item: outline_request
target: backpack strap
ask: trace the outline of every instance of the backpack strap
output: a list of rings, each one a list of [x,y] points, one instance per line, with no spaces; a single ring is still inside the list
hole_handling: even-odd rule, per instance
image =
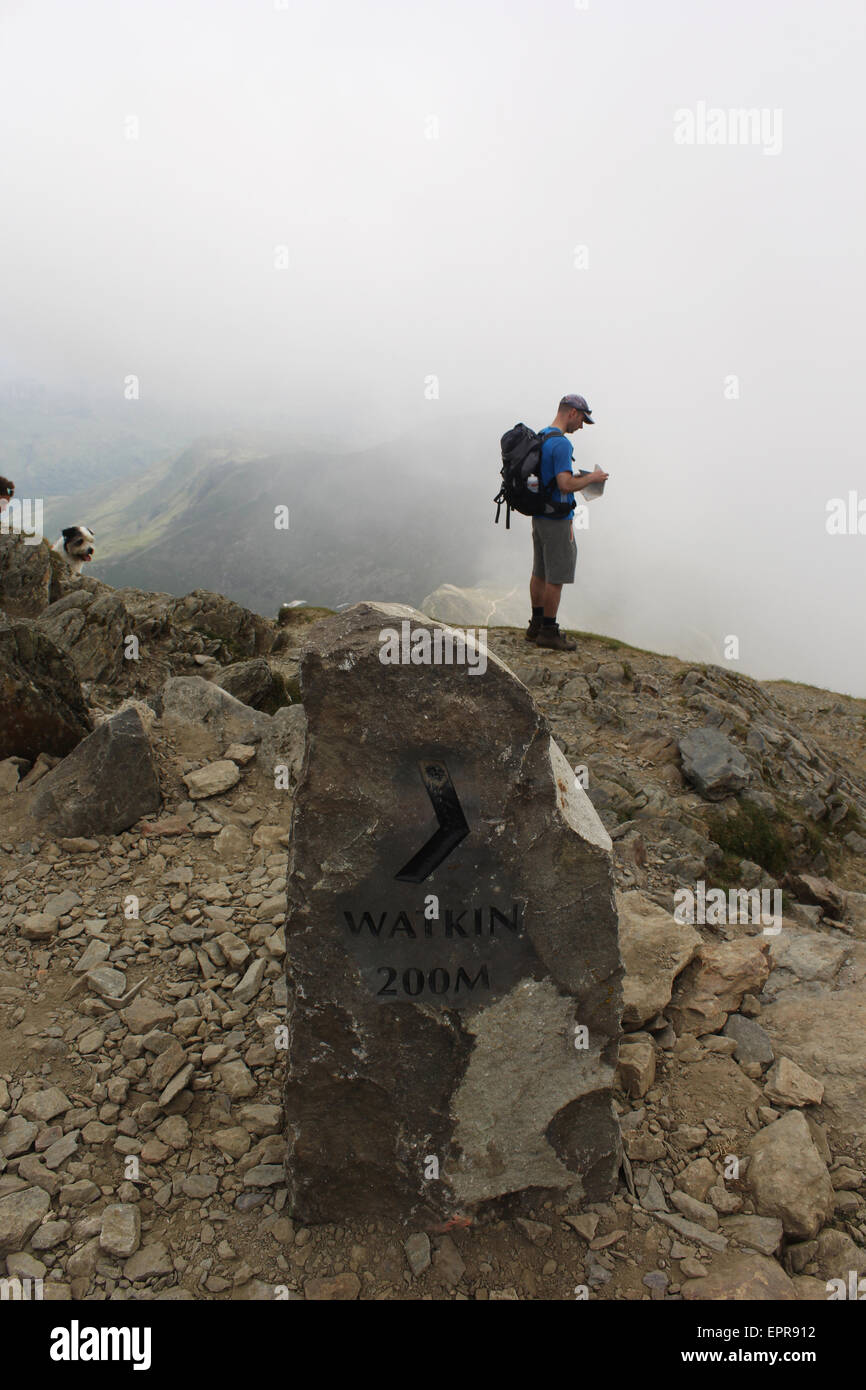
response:
[[[548,439],[556,437],[565,438],[564,432],[557,427],[552,427],[546,433],[537,435],[541,441],[541,449]],[[549,499],[552,493],[557,488],[556,478],[555,473],[548,484],[541,484]]]

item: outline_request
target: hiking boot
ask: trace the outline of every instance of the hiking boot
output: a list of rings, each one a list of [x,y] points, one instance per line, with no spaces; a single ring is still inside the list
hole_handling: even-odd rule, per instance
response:
[[[578,644],[565,636],[557,625],[552,627],[542,627],[536,640],[536,647],[562,651],[575,651]]]
[[[532,616],[525,634],[525,640],[534,642],[538,636],[542,627],[542,617]]]

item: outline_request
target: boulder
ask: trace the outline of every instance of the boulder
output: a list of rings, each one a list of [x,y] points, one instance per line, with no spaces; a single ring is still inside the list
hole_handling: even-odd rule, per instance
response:
[[[169,612],[172,623],[179,627],[193,630],[212,640],[217,640],[232,659],[238,660],[263,654],[271,649],[276,633],[274,625],[259,615],[220,594],[204,590],[197,590],[170,603]]]
[[[252,709],[215,684],[200,677],[172,677],[163,686],[159,701],[159,709],[164,725],[168,728],[178,724],[189,724],[205,729],[224,747],[233,743],[246,744],[258,744],[271,727],[270,718],[266,713]]]
[[[61,757],[70,752],[90,732],[91,723],[76,673],[66,654],[34,623],[25,619],[10,619],[0,613],[0,759],[16,756],[33,761],[42,752]]]
[[[643,1040],[631,1042],[626,1038],[620,1047],[617,1074],[619,1082],[630,1097],[638,1098],[646,1094],[655,1080],[655,1048],[651,1041]]]
[[[746,1301],[793,1301],[797,1299],[797,1292],[793,1282],[776,1261],[763,1255],[727,1252],[714,1257],[705,1277],[687,1280],[682,1284],[681,1293],[684,1300],[714,1301],[723,1300]]]
[[[187,774],[183,778],[188,790],[190,799],[194,801],[218,795],[234,787],[240,779],[240,772],[236,763],[231,760],[219,760]]]
[[[76,589],[66,594],[48,607],[39,618],[39,626],[69,657],[80,680],[104,684],[116,684],[133,669],[135,663],[125,658],[125,638],[133,633],[132,621],[121,599],[113,592],[97,594],[88,589]]]
[[[21,1250],[49,1211],[51,1204],[50,1196],[40,1187],[29,1187],[0,1198],[0,1255]]]
[[[789,1058],[780,1057],[767,1074],[765,1081],[765,1096],[774,1105],[781,1105],[792,1108],[816,1104],[820,1104],[824,1094],[824,1087],[822,1082],[811,1076]]]
[[[454,660],[443,626],[403,606],[362,603],[312,628],[299,670],[309,734],[292,820],[286,934],[288,993],[293,1002],[285,1095],[289,1206],[300,1220],[312,1222],[438,1214],[526,1188],[576,1189],[592,1201],[611,1195],[620,1161],[619,1131],[612,1105],[621,976],[609,838],[528,692],[501,661],[486,653],[486,669]],[[385,664],[381,658],[392,631],[408,633],[421,662]]]
[[[805,874],[792,874],[787,877],[786,884],[802,903],[817,905],[830,917],[837,920],[843,918],[846,908],[846,893],[828,878]]]
[[[728,1015],[737,1010],[745,994],[759,992],[770,974],[767,958],[768,942],[760,938],[742,938],[727,942],[702,944],[695,958],[678,979],[668,1012],[677,1033],[702,1033],[715,1032],[722,1028]]]
[[[737,1214],[723,1217],[722,1229],[727,1238],[732,1238],[739,1244],[755,1250],[768,1257],[776,1255],[782,1242],[783,1234],[783,1226],[780,1218],[743,1214]]]
[[[783,1053],[824,1085],[823,1107],[829,1121],[857,1142],[862,1142],[863,1117],[866,1112],[866,983],[862,982],[847,987],[824,991],[816,998],[816,983],[796,985],[784,990],[774,1002],[764,1008],[760,1019],[772,1040],[776,1054]]]
[[[754,1020],[740,1014],[730,1014],[722,1030],[725,1036],[733,1038],[737,1044],[733,1055],[738,1062],[753,1062],[763,1066],[771,1065],[775,1059],[774,1053],[770,1039],[764,1029]]]
[[[689,732],[680,739],[678,744],[682,762],[683,775],[706,800],[718,800],[744,789],[750,782],[751,768],[743,752],[715,727],[705,726]]]
[[[307,718],[302,704],[298,703],[280,708],[272,717],[263,734],[257,765],[261,770],[266,771],[269,777],[276,775],[277,769],[285,769],[289,790],[293,789],[300,776],[306,744]]]
[[[624,967],[623,994],[623,1025],[639,1026],[663,1010],[670,1002],[674,979],[692,959],[701,943],[700,935],[691,926],[677,922],[673,915],[640,892],[617,893],[621,953]]]
[[[115,835],[127,830],[141,818],[158,810],[161,798],[154,755],[140,716],[135,708],[126,708],[105,721],[66,758],[42,778],[33,795],[30,813],[51,832],[66,836]]]
[[[63,565],[61,558],[52,554],[49,544],[45,540],[34,543],[34,537],[20,532],[4,532],[0,529],[0,608],[10,616],[35,618],[59,595],[59,578]]]
[[[215,683],[246,705],[272,714],[279,708],[289,703],[284,681],[264,657],[226,666],[215,679]]]
[[[851,942],[829,933],[810,930],[798,930],[783,919],[783,930],[776,936],[770,938],[770,956],[775,969],[788,971],[800,981],[818,980],[827,981],[834,979],[850,954]]]
[[[139,1247],[141,1227],[140,1211],[138,1205],[117,1203],[107,1206],[103,1212],[99,1238],[99,1246],[101,1250],[116,1258],[127,1258],[133,1255]]]
[[[807,1121],[800,1111],[793,1110],[757,1133],[747,1147],[750,1160],[746,1173],[746,1182],[753,1196],[758,1214],[780,1218],[787,1236],[799,1239],[813,1239],[833,1213],[835,1195],[826,1165],[815,1144]]]

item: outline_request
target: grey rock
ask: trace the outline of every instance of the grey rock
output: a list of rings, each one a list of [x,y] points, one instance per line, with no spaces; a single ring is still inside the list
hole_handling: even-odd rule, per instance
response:
[[[173,1022],[176,1016],[176,1011],[174,1007],[146,996],[139,996],[121,1011],[121,1017],[132,1034],[144,1034]]]
[[[108,1254],[120,1258],[126,1258],[134,1254],[140,1245],[141,1225],[140,1210],[136,1204],[110,1204],[103,1213],[99,1239],[99,1247]]]
[[[78,679],[66,656],[37,625],[25,619],[13,619],[0,612],[0,760],[14,755],[33,761],[41,753],[64,757],[90,733],[91,724]]]
[[[70,1109],[71,1103],[64,1093],[56,1086],[40,1091],[32,1092],[22,1097],[17,1108],[19,1114],[23,1115],[28,1119],[46,1122]]]
[[[263,768],[274,769],[278,767],[286,769],[289,789],[294,789],[301,774],[305,747],[307,722],[305,711],[301,704],[291,704],[276,711],[263,735],[257,764]]]
[[[71,836],[121,833],[143,817],[158,810],[161,798],[156,767],[150,743],[139,713],[133,708],[127,708],[106,720],[67,757],[41,780],[34,795],[31,808],[34,817],[55,833]]]
[[[761,1255],[729,1252],[713,1261],[713,1266],[704,1277],[686,1280],[682,1286],[681,1293],[684,1300],[719,1301],[794,1301],[798,1296],[794,1282],[788,1277],[776,1261]]]
[[[187,1060],[186,1052],[176,1039],[171,1039],[168,1046],[161,1051],[150,1069],[150,1079],[153,1086],[161,1091],[176,1073],[184,1066]]]
[[[11,1117],[0,1131],[0,1155],[8,1159],[27,1152],[32,1147],[38,1132],[38,1125],[21,1115]]]
[[[670,1227],[686,1239],[690,1239],[715,1251],[722,1252],[727,1248],[728,1242],[726,1238],[701,1226],[696,1224],[681,1216],[657,1212],[654,1217]]]
[[[228,759],[223,759],[206,765],[199,769],[184,775],[184,780],[191,800],[195,801],[222,794],[236,785],[240,779],[240,772],[236,763]]]
[[[173,1262],[165,1245],[159,1242],[155,1242],[140,1249],[127,1259],[123,1268],[124,1276],[133,1283],[173,1272]]]
[[[19,934],[27,940],[42,941],[51,939],[57,934],[59,927],[57,917],[48,913],[30,913],[25,916],[19,927]]]
[[[34,542],[34,536],[28,533],[25,525],[23,530],[0,532],[0,609],[16,617],[36,618],[60,593],[60,578],[64,564],[60,556],[53,554],[47,541]]]
[[[241,980],[232,992],[232,997],[235,1002],[242,1003],[248,1003],[255,997],[261,987],[266,967],[266,960],[259,956],[249,967]]]
[[[723,1033],[727,1036],[735,1039],[737,1045],[734,1055],[737,1062],[753,1062],[765,1066],[773,1063],[775,1056],[769,1036],[757,1022],[740,1014],[730,1014],[724,1026]]]
[[[32,1235],[30,1241],[31,1247],[35,1250],[51,1250],[68,1238],[71,1227],[69,1220],[54,1220],[56,1221],[43,1222]]]
[[[671,1195],[671,1201],[678,1211],[689,1220],[712,1231],[719,1230],[719,1216],[713,1207],[697,1200],[681,1190],[675,1190]]]
[[[185,1065],[172,1077],[159,1097],[158,1103],[163,1110],[184,1090],[191,1080],[194,1073],[194,1065],[190,1062]]]
[[[644,1023],[665,1008],[670,1001],[674,979],[691,960],[701,943],[701,938],[693,927],[677,921],[674,916],[640,892],[617,893],[621,951],[625,973],[623,984],[623,1024],[629,1026]]]
[[[231,1099],[241,1098],[254,1094],[257,1089],[255,1080],[244,1062],[237,1060],[220,1064],[216,1069],[216,1075],[219,1087],[228,1094]]]
[[[46,1167],[53,1170],[61,1166],[63,1162],[75,1152],[78,1146],[79,1130],[75,1129],[68,1132],[49,1146],[43,1154],[43,1161]]]
[[[121,971],[105,965],[100,965],[89,970],[86,976],[86,983],[91,990],[102,998],[116,998],[122,995],[126,988],[126,977]]]
[[[433,1257],[433,1265],[435,1272],[439,1275],[451,1286],[456,1285],[462,1278],[467,1268],[453,1240],[447,1234],[441,1238],[439,1246]]]
[[[51,1199],[45,1191],[38,1187],[30,1187],[0,1199],[0,1254],[21,1249],[27,1242],[50,1209]]]
[[[17,789],[20,778],[20,760],[12,758],[6,758],[0,764],[0,792],[13,792]],[[25,760],[24,766],[28,765]]]
[[[160,695],[160,707],[164,725],[192,724],[211,732],[222,748],[233,742],[256,745],[270,728],[270,716],[263,712],[254,710],[214,684],[199,677],[173,677],[166,682]]]
[[[404,1248],[409,1266],[413,1276],[417,1277],[429,1267],[431,1262],[430,1242],[429,1237],[425,1232],[418,1232],[412,1234],[404,1243]]]
[[[39,618],[39,626],[66,653],[80,681],[117,685],[129,674],[134,664],[124,658],[124,639],[135,631],[135,626],[121,598],[113,591],[100,592],[88,589],[77,589],[64,595],[48,607]]]
[[[779,1218],[740,1214],[722,1217],[722,1229],[727,1236],[734,1239],[739,1244],[755,1250],[768,1257],[776,1254],[781,1244],[783,1235],[783,1224]]]
[[[285,1180],[285,1170],[283,1164],[262,1164],[249,1169],[244,1176],[244,1185],[250,1187],[272,1187],[282,1185]]]
[[[75,890],[67,889],[58,894],[48,895],[43,908],[44,912],[57,918],[67,914],[82,901],[80,896]]]
[[[246,705],[270,714],[289,703],[290,698],[287,693],[284,680],[265,658],[259,658],[233,664],[223,669],[215,679],[215,683]]]
[[[686,780],[694,786],[706,800],[718,800],[741,790],[747,786],[751,777],[751,767],[742,751],[715,727],[706,726],[689,732],[680,739],[678,744],[682,760],[682,769]]]
[[[227,654],[239,657],[251,657],[267,653],[273,645],[276,635],[275,626],[263,617],[218,593],[198,588],[182,598],[168,602],[169,614],[173,624],[203,634],[209,639],[218,638]]]
[[[581,1181],[591,1201],[610,1195],[620,1164],[620,1136],[611,1104],[621,980],[609,837],[525,687],[490,653],[484,674],[471,676],[464,665],[382,665],[380,632],[406,624],[442,641],[442,626],[403,606],[362,603],[315,626],[301,659],[300,684],[310,732],[292,819],[286,938],[288,990],[293,1013],[286,1092],[290,1136],[287,1169],[290,1209],[310,1222],[448,1209],[531,1187],[568,1189]],[[449,804],[459,828],[443,854],[419,865],[417,856],[439,830],[436,804]],[[450,1154],[437,1181],[424,1178],[423,1155]],[[579,1022],[589,1028],[588,1048],[574,1047]],[[437,900],[439,918],[423,918],[430,894]]]
[[[100,1197],[100,1189],[89,1179],[83,1178],[68,1184],[60,1190],[60,1200],[63,1204],[77,1207],[89,1205]]]
[[[828,933],[808,930],[799,931],[786,925],[781,932],[770,940],[770,954],[776,968],[790,971],[798,980],[805,981],[815,980],[830,981],[838,974],[851,950],[850,943]]]
[[[750,1160],[746,1173],[746,1182],[753,1196],[758,1215],[779,1217],[789,1237],[808,1240],[815,1236],[833,1213],[835,1195],[826,1165],[814,1143],[808,1123],[800,1111],[793,1110],[754,1136],[748,1147]]]
[[[181,1184],[183,1193],[192,1199],[202,1200],[212,1196],[219,1185],[215,1175],[197,1173],[188,1175]]]
[[[73,968],[75,974],[85,974],[108,959],[110,952],[110,945],[94,936]]]

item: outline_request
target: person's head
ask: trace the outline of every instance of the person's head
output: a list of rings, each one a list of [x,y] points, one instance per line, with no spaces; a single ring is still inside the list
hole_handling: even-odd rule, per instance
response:
[[[556,419],[557,426],[562,429],[564,433],[571,433],[582,428],[584,424],[594,424],[591,414],[591,410],[584,397],[577,394],[568,394],[561,398]]]
[[[5,510],[14,495],[14,483],[4,477],[0,477],[0,513]]]

